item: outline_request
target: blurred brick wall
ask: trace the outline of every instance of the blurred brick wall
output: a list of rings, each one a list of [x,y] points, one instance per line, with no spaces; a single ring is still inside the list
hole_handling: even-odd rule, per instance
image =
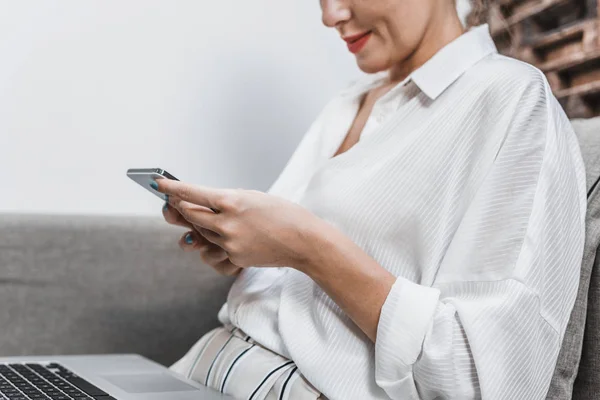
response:
[[[492,34],[500,52],[533,64],[542,70],[546,75],[553,91],[571,118],[600,116],[600,0],[491,0],[489,20]]]

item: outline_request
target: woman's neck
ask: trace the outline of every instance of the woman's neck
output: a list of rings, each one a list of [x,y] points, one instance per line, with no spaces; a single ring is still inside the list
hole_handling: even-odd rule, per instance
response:
[[[426,62],[442,48],[463,34],[466,30],[458,17],[454,18],[444,18],[444,23],[430,23],[421,41],[414,52],[407,58],[389,69],[389,83],[398,83],[405,79],[408,75]]]

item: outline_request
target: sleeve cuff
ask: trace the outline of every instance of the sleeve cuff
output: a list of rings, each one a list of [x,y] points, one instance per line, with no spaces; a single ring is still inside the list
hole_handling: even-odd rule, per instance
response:
[[[412,366],[420,356],[426,334],[434,317],[440,296],[440,290],[420,285],[398,276],[382,307],[377,332],[375,345],[376,375],[378,385],[384,388],[396,382],[406,381],[406,378],[412,378]]]

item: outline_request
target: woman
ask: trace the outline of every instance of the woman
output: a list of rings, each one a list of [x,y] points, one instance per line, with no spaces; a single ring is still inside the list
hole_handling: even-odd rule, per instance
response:
[[[203,260],[225,275],[237,276],[218,318],[224,324],[206,335],[171,369],[238,398],[263,399],[507,399],[545,399],[576,293],[584,241],[585,175],[578,144],[568,120],[552,94],[544,75],[532,66],[498,54],[486,24],[463,28],[453,0],[321,0],[323,22],[341,35],[367,77],[348,88],[331,101],[312,126],[267,194],[252,190],[216,189],[163,180],[150,184],[170,196],[164,212],[167,221],[191,228],[179,242],[184,249],[199,251]]]

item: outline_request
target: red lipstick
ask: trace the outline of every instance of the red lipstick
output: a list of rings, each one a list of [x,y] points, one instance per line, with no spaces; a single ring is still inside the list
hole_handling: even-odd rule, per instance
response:
[[[347,43],[349,51],[355,54],[361,51],[368,41],[371,36],[371,31],[351,36],[343,37],[343,38]]]

